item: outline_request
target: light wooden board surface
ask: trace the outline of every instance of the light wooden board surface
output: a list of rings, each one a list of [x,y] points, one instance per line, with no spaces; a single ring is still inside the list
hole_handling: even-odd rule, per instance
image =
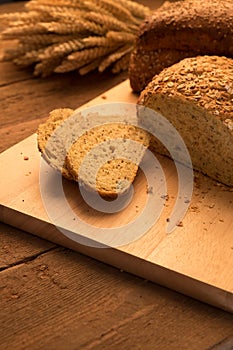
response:
[[[199,174],[195,176],[193,197],[186,215],[182,222],[182,226],[178,226],[171,234],[167,234],[165,230],[168,218],[173,208],[177,189],[177,182],[172,162],[166,158],[158,157],[165,171],[169,197],[165,204],[163,211],[155,225],[144,235],[137,240],[124,246],[105,249],[82,245],[66,237],[51,224],[42,203],[39,184],[40,155],[37,149],[36,140],[36,135],[33,135],[1,154],[1,178],[0,176],[1,206],[0,219],[5,222],[34,234],[84,253],[125,270],[159,283],[173,289],[229,311],[233,311],[233,276],[232,272],[233,260],[233,192],[226,187],[218,184],[210,179]],[[64,190],[67,200],[78,216],[86,222],[97,227],[115,227],[124,225],[140,215],[148,197],[146,180],[140,172],[134,184],[134,196],[129,206],[119,213],[111,214],[99,213],[86,205],[79,192],[77,185],[68,181],[64,181]],[[137,96],[131,92],[128,81],[126,81],[90,102],[84,107],[107,102],[136,102]]]

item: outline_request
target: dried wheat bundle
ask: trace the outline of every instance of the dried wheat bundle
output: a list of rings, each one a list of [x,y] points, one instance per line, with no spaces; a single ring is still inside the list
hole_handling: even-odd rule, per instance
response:
[[[92,70],[97,69],[101,72],[110,67],[115,74],[128,68],[129,59],[140,23],[150,14],[149,8],[130,0],[31,0],[25,6],[25,11],[21,13],[13,13],[0,15],[0,20],[7,23],[7,28],[1,34],[1,39],[10,41],[13,47],[6,49],[1,60],[9,60],[22,67],[34,65],[34,74],[44,77],[54,72],[63,73],[77,69],[82,76]]]

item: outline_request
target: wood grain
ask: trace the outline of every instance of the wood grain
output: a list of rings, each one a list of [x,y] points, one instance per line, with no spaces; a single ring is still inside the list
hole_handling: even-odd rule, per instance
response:
[[[1,223],[0,234],[0,246],[1,266],[14,265],[0,272],[0,325],[1,349],[68,349],[132,349],[193,350],[228,350],[233,348],[233,324],[232,315],[154,284],[146,282],[141,279],[64,248],[42,254],[46,249],[50,249],[50,243]],[[40,115],[28,122],[27,118],[31,111],[30,103],[25,103],[23,112],[16,125],[14,118],[17,118],[18,106],[13,102],[11,121],[4,131],[0,128],[0,142],[1,150],[6,149],[34,132],[41,119]],[[0,79],[4,79],[3,86],[0,86],[0,97],[2,87],[12,86],[13,95],[21,90],[20,80],[24,81],[28,80],[28,89],[32,79],[30,72],[20,71],[10,63],[0,63]],[[76,82],[80,104],[100,94],[99,86],[101,82],[97,74],[91,87],[85,84],[84,78],[81,85],[78,78]],[[0,5],[0,13],[22,10],[22,2]],[[49,102],[46,95],[41,98],[39,108],[44,111],[44,117],[50,109],[50,104],[56,96],[55,92]],[[101,91],[103,91],[120,82],[116,80],[112,85],[112,75],[108,74]],[[48,275],[57,277],[67,288],[62,289],[56,285]],[[159,5],[162,1],[142,1],[151,7]],[[1,104],[0,127],[4,122],[4,110]],[[30,94],[24,97],[25,82],[20,95],[30,101]],[[67,79],[61,75],[60,80]],[[20,130],[21,123],[24,130]],[[35,83],[34,90],[38,89]],[[0,48],[4,44],[0,42]]]
[[[23,262],[33,259],[38,255],[42,253],[46,252],[56,247],[55,245],[50,242],[40,239],[32,235],[27,234],[23,232],[19,235],[17,230],[11,226],[7,226],[0,222],[0,235],[1,239],[0,258],[0,272],[6,269],[9,267],[14,266]]]
[[[96,88],[94,83],[98,77],[98,73],[94,72],[85,77],[79,77],[76,73],[66,74],[62,77],[58,76],[50,77],[46,79],[24,79],[20,78],[20,80],[6,84],[4,76],[0,80],[4,82],[1,88],[0,105],[1,103],[1,113],[5,115],[2,120],[0,133],[1,145],[0,150],[3,151],[8,146],[16,143],[23,138],[30,135],[35,132],[38,126],[48,115],[51,110],[58,107],[64,107],[75,108],[86,102],[96,96]],[[108,73],[103,73],[98,85],[100,93],[122,81],[126,76],[126,72],[117,76],[115,75],[110,78]],[[15,137],[9,143],[9,136],[12,131]],[[14,125],[11,124],[14,117]],[[74,83],[77,79],[78,84]]]
[[[227,339],[232,333],[232,317],[219,310],[217,318],[215,309],[188,298],[142,280],[77,254],[66,249],[59,249],[55,251],[46,253],[29,262],[7,270],[1,273],[2,290],[0,302],[1,318],[4,322],[4,329],[0,327],[1,345],[3,349],[15,348],[20,349],[26,348],[37,349],[119,349],[171,349],[204,350],[216,343],[223,333]],[[14,335],[9,346],[9,335],[14,329]],[[14,315],[9,316],[9,309],[14,310]],[[98,285],[92,282],[98,280]]]

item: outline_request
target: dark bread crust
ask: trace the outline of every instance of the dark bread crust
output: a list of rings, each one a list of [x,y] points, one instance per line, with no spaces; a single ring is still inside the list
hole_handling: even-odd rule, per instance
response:
[[[163,69],[173,65],[174,64],[185,58],[192,57],[196,56],[195,52],[191,51],[182,51],[170,49],[167,49],[155,51],[147,51],[143,49],[139,48],[134,50],[131,57],[130,68],[129,67],[130,83],[131,87],[134,91],[138,92],[142,91],[155,75],[159,74]]]
[[[154,75],[159,73],[162,69],[171,65],[186,57],[193,57],[199,55],[216,55],[229,57],[233,57],[233,4],[232,0],[185,0],[172,3],[166,3],[159,8],[154,14],[143,23],[139,31],[134,52],[132,54],[129,67],[129,75],[132,89],[136,91],[141,91]],[[147,61],[147,69],[145,69],[144,62]]]

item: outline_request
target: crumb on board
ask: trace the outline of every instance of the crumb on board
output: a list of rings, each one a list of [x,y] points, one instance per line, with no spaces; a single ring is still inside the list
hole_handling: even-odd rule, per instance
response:
[[[169,195],[167,194],[163,195],[162,194],[160,198],[165,199],[167,202],[169,199]]]
[[[183,222],[182,221],[178,221],[176,225],[176,226],[181,227],[183,227]]]
[[[106,95],[102,95],[101,98],[103,99],[107,99]]]
[[[11,297],[11,299],[18,299],[19,297],[19,295],[17,294],[12,294]]]
[[[210,210],[211,209],[214,208],[215,204],[216,203],[212,203],[210,204],[209,205]]]
[[[29,158],[28,156],[24,156],[24,158],[23,158],[25,161],[30,159]]]
[[[199,210],[200,209],[196,206],[191,206],[191,210],[195,212],[198,212]]]

